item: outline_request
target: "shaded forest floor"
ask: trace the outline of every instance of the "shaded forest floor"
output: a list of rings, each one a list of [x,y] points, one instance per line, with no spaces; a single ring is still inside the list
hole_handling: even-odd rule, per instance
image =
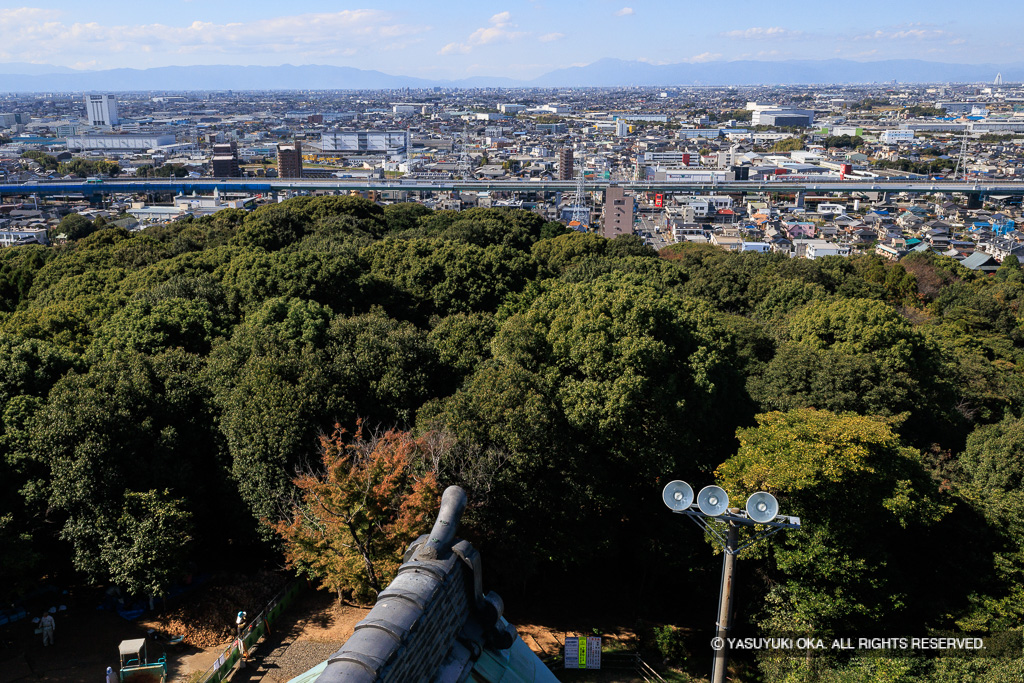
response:
[[[355,625],[369,613],[369,608],[338,604],[332,596],[320,592],[304,594],[282,617],[275,631],[255,649],[247,666],[234,672],[231,682],[284,683],[325,660],[340,647],[352,633]],[[594,619],[573,620],[573,631],[559,620],[525,618],[512,620],[523,641],[546,662],[552,663],[552,669],[560,680],[593,683],[631,683],[643,680],[627,671],[592,671],[568,672],[558,669],[566,634],[591,633],[596,629],[603,634],[605,652],[632,652],[637,638],[632,630],[610,625]],[[206,665],[197,667],[197,671],[205,670],[218,654],[218,649],[206,663],[200,654],[195,661]],[[667,678],[671,681],[685,680],[678,678]],[[187,675],[179,680],[187,681]]]
[[[146,637],[149,628],[176,635],[168,624],[180,625],[191,613],[193,640],[206,646],[183,644],[166,648],[149,636],[148,652],[151,662],[167,652],[169,682],[189,683],[209,668],[232,640],[229,632],[212,625],[204,629],[208,609],[195,611],[192,606],[209,606],[208,593],[217,590],[217,580],[206,586],[162,612],[134,621],[125,620],[114,612],[95,609],[103,597],[100,591],[91,589],[50,596],[31,609],[40,613],[52,605],[66,604],[67,609],[56,614],[55,646],[45,648],[30,619],[0,628],[0,683],[92,683],[101,679],[107,666],[118,667],[117,644],[123,640]],[[369,608],[337,603],[329,593],[306,591],[283,613],[267,639],[256,646],[246,667],[235,670],[230,680],[283,683],[324,661],[352,634],[354,626],[368,614]],[[597,683],[630,683],[641,680],[627,671],[564,671],[559,668],[565,635],[602,634],[605,653],[634,652],[637,634],[606,619],[555,617],[545,614],[508,614],[524,642],[543,659],[561,680]],[[246,591],[260,591],[251,584],[267,585],[266,578],[254,577]]]

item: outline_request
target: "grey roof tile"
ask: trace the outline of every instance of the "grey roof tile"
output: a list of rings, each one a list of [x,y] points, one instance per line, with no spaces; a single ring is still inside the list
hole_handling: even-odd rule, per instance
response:
[[[555,682],[554,676],[518,637],[514,628],[502,616],[503,604],[499,595],[483,592],[481,555],[467,542],[455,538],[456,528],[466,503],[464,490],[451,486],[444,493],[441,510],[430,534],[422,536],[410,546],[394,581],[379,594],[377,603],[341,648],[333,654],[315,683],[354,683],[424,681],[451,683],[466,681],[472,671],[475,681],[504,681],[506,669],[510,680]]]

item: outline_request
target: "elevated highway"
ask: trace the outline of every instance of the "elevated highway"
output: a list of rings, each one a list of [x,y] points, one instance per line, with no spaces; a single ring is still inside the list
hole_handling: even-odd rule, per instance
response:
[[[382,179],[270,179],[256,178],[148,179],[114,179],[99,181],[69,180],[0,184],[0,196],[38,196],[81,195],[88,198],[113,194],[212,194],[215,188],[222,193],[258,194],[321,191],[338,192],[375,190],[380,191],[427,192],[450,191],[481,191],[531,193],[575,192],[575,181],[527,181]],[[613,184],[635,192],[696,193],[772,193],[831,192],[845,194],[876,192],[923,194],[959,192],[982,197],[992,195],[1024,196],[1024,181],[876,180],[853,179],[841,180],[782,179],[767,181],[692,182],[688,181],[617,182],[603,180],[590,181],[586,185],[586,191],[602,191]]]

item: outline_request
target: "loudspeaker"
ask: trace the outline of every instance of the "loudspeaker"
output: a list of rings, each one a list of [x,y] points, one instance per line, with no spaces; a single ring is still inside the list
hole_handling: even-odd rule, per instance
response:
[[[777,501],[774,496],[766,492],[756,492],[749,497],[745,507],[749,518],[754,521],[760,523],[767,523],[772,521],[778,516],[779,506]]]
[[[694,492],[690,485],[683,481],[675,480],[668,483],[663,490],[663,501],[669,508],[675,511],[687,510],[691,505],[694,499]]]
[[[717,486],[712,485],[702,488],[697,497],[698,508],[706,515],[715,517],[721,515],[727,511],[729,502],[727,493],[721,488]]]

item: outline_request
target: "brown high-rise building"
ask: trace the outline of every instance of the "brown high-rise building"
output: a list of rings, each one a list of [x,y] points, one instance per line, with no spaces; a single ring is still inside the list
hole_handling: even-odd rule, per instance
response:
[[[278,162],[278,174],[280,178],[302,178],[302,159],[301,142],[297,140],[290,144],[278,144],[277,148]]]
[[[634,199],[632,195],[626,194],[621,186],[612,185],[605,190],[605,198],[603,228],[602,233],[605,238],[612,239],[623,234],[631,234],[633,230],[633,221]]]
[[[557,180],[572,180],[574,177],[574,155],[571,147],[564,147],[559,150],[558,159],[559,164]]]
[[[213,144],[212,170],[214,177],[241,177],[238,158],[237,145],[235,142],[221,144]]]

